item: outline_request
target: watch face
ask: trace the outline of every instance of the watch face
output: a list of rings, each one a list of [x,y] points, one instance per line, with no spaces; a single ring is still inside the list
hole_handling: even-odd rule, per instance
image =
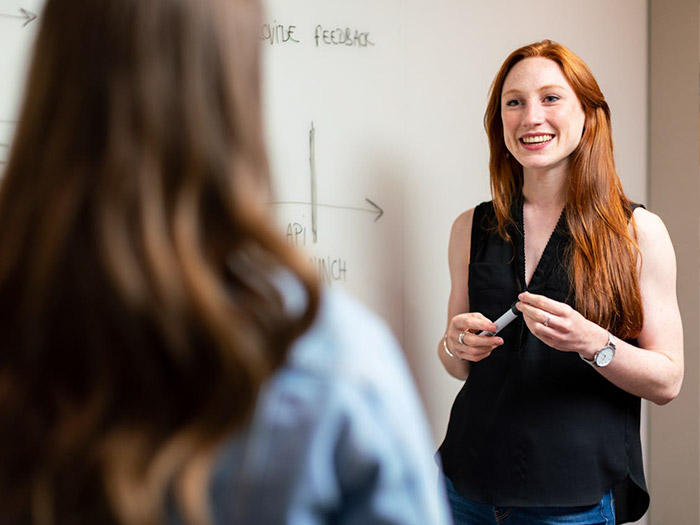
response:
[[[613,359],[615,352],[614,348],[610,347],[611,346],[606,346],[597,353],[595,357],[595,361],[597,366],[602,367],[607,366]]]

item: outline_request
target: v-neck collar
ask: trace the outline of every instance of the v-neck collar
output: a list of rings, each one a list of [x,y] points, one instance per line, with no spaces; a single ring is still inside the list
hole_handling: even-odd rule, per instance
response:
[[[547,242],[529,283],[526,284],[525,260],[524,200],[522,195],[513,204],[512,213],[515,221],[514,230],[511,234],[515,241],[515,253],[518,285],[521,291],[530,291],[535,292],[545,284],[548,277],[557,258],[558,248],[561,242],[566,240],[567,231],[564,208]]]

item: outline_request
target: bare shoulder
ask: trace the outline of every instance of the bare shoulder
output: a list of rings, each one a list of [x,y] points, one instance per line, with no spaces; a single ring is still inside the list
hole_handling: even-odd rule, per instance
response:
[[[474,213],[474,209],[472,208],[460,214],[455,220],[452,226],[449,243],[448,258],[451,271],[459,273],[463,272],[463,269],[468,265],[470,257],[471,231]]]
[[[461,213],[455,220],[452,226],[452,232],[451,236],[454,238],[455,236],[463,239],[465,235],[470,238],[474,212],[474,207]]]
[[[643,208],[637,208],[634,212],[634,216],[637,240],[642,260],[642,269],[646,268],[646,271],[642,271],[642,276],[647,275],[659,279],[664,276],[675,278],[675,253],[669,233],[662,219],[657,215]]]
[[[667,229],[662,219],[657,215],[641,207],[634,210],[634,219],[639,247],[642,252],[653,251],[661,247],[666,248],[671,246],[671,240]]]
[[[644,208],[638,207],[634,212],[634,219],[638,235],[651,239],[659,235],[668,236],[668,232],[663,221],[659,216]]]

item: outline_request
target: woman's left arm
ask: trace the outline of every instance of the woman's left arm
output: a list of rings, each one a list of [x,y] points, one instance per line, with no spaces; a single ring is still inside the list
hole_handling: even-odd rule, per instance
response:
[[[668,403],[676,397],[680,390],[684,373],[683,354],[683,330],[676,292],[676,266],[675,253],[668,233],[660,217],[639,207],[634,213],[637,237],[641,258],[638,268],[640,288],[644,318],[642,329],[637,338],[639,348],[616,338],[616,355],[607,367],[593,367],[605,377],[623,390],[661,405]],[[576,352],[590,361],[596,353],[608,343],[608,332],[598,325],[586,319],[569,305],[555,301],[546,297],[525,292],[520,297],[521,301],[518,305],[531,332],[551,347],[563,351]]]

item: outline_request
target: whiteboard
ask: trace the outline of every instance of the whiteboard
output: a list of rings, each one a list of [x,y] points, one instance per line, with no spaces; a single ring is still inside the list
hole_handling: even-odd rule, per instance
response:
[[[647,143],[647,2],[638,0],[592,0],[586,3],[500,0],[491,2],[394,0],[266,0],[267,14],[262,36],[265,61],[266,126],[278,203],[275,207],[281,229],[290,233],[289,240],[307,250],[330,286],[344,286],[386,319],[404,347],[426,406],[437,443],[443,436],[452,400],[461,383],[448,377],[435,357],[437,343],[445,329],[449,284],[447,246],[451,224],[459,213],[489,198],[488,149],[482,122],[490,83],[507,54],[523,44],[549,37],[570,47],[590,65],[612,109],[617,165],[629,196],[643,203],[646,199]],[[373,218],[368,199],[382,208],[383,216]],[[342,261],[343,273],[331,271],[335,261]]]
[[[43,0],[0,0],[0,169],[1,171],[6,161],[15,125],[28,58],[36,32],[37,24],[37,17],[43,4]]]
[[[442,439],[453,397],[461,384],[445,375],[434,353],[445,327],[449,279],[446,256],[450,225],[459,213],[489,198],[487,143],[482,123],[489,85],[504,58],[517,46],[547,37],[569,46],[590,65],[612,108],[617,167],[630,198],[646,202],[647,142],[647,1],[639,0],[567,2],[496,0],[489,2],[448,0],[266,0],[265,24],[261,29],[264,63],[265,125],[276,192],[272,204],[279,227],[289,242],[304,250],[328,286],[345,288],[385,318],[404,348],[427,409],[436,442]],[[22,10],[40,15],[42,0],[0,0],[0,163],[6,159],[37,19],[28,22]]]

